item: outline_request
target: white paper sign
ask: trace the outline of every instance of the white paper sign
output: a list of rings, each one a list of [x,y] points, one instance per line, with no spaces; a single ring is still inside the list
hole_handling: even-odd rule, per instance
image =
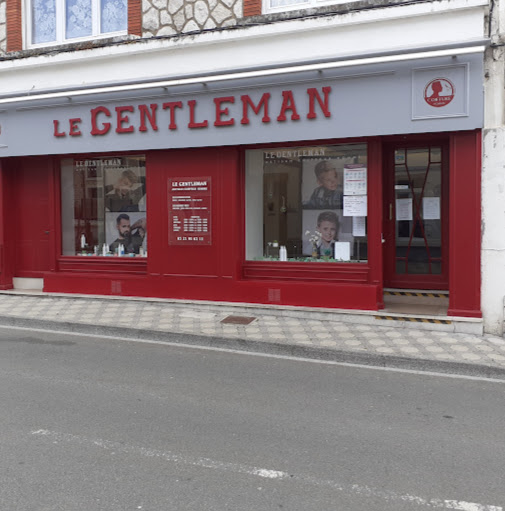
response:
[[[408,198],[406,199],[396,199],[396,221],[409,220],[413,220],[412,198]]]
[[[334,255],[335,259],[339,260],[348,261],[350,260],[350,242],[335,242],[335,253]]]
[[[367,195],[367,171],[366,167],[360,164],[350,164],[344,166],[344,195]]]
[[[343,213],[344,216],[350,216],[367,217],[367,195],[350,195],[348,196],[344,195],[343,200],[343,206],[344,204]]]
[[[362,236],[360,237],[366,236],[366,217],[357,216],[353,216],[355,217],[352,217],[352,233],[354,237]]]
[[[423,219],[427,220],[430,219],[440,219],[440,197],[423,197]]]

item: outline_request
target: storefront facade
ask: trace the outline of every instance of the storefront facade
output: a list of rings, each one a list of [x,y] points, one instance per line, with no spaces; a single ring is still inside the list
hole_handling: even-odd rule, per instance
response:
[[[10,289],[15,278],[42,279],[44,291],[368,310],[382,309],[384,288],[449,291],[449,316],[480,318],[481,140],[484,110],[483,84],[485,47],[480,26],[467,42],[437,43],[403,51],[358,52],[350,57],[306,59],[272,65],[235,67],[213,72],[206,70],[179,78],[131,80],[78,87],[1,98],[0,126],[1,260],[0,287]],[[483,16],[478,1],[469,16],[476,27]]]

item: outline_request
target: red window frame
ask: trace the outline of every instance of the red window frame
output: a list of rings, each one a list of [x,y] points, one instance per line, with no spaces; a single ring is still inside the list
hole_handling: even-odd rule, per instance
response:
[[[84,273],[130,274],[137,275],[147,274],[147,267],[148,263],[147,258],[117,258],[93,256],[89,257],[84,257],[76,255],[72,256],[66,256],[62,255],[62,232],[61,223],[62,219],[61,202],[61,161],[64,159],[85,159],[90,157],[89,153],[84,154],[77,154],[59,155],[54,159],[53,180],[55,202],[54,204],[55,218],[56,248],[55,246],[56,258],[55,265],[56,271],[70,271]],[[108,153],[93,153],[92,158],[105,158],[121,155],[144,155],[148,151],[136,151],[132,152],[124,151],[116,151]],[[149,180],[146,166],[146,190],[149,190]]]
[[[368,261],[361,263],[325,263],[265,261],[249,261],[245,259],[245,231],[246,225],[245,208],[242,208],[242,230],[244,234],[241,245],[242,273],[242,278],[247,279],[303,281],[315,281],[365,283],[377,282],[381,280],[382,267],[382,251],[380,237],[382,226],[382,151],[380,137],[362,137],[358,138],[332,139],[245,146],[242,149],[241,159],[242,165],[241,177],[242,203],[245,204],[245,151],[255,149],[268,149],[296,147],[306,147],[318,145],[359,144],[367,144],[368,191],[374,190],[373,194],[368,193],[368,214],[367,227]]]

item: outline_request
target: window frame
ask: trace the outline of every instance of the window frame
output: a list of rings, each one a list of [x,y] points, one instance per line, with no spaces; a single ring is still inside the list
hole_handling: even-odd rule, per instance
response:
[[[66,24],[66,0],[55,0],[56,20],[56,38],[51,41],[40,43],[34,43],[32,40],[32,24],[33,20],[32,11],[32,0],[25,0],[23,3],[24,12],[26,21],[24,27],[26,48],[40,48],[58,45],[76,43],[92,40],[96,40],[120,36],[128,34],[128,6],[129,2],[127,0],[127,12],[126,25],[124,30],[104,33],[100,33],[101,19],[101,0],[91,0],[92,8],[92,33],[87,36],[72,38],[65,38]]]
[[[307,283],[322,284],[326,293],[329,285],[337,283],[353,286],[372,285],[379,280],[382,272],[382,259],[383,245],[381,241],[383,200],[382,193],[382,147],[383,141],[380,137],[359,137],[302,140],[267,144],[261,144],[261,148],[275,149],[281,147],[308,146],[320,144],[367,143],[368,189],[375,192],[368,195],[368,219],[367,226],[368,248],[368,257],[367,262],[357,263],[335,262],[319,262],[310,264],[306,262],[258,261],[246,260],[246,207],[241,208],[240,224],[242,228],[241,241],[241,278],[245,281],[270,281],[272,288],[267,291],[275,297],[277,282]],[[241,167],[241,200],[245,205],[246,195],[245,185],[246,177],[246,163],[245,154],[247,150],[260,148],[256,145],[249,144],[241,147],[240,155]],[[364,293],[366,287],[359,287]]]
[[[248,145],[242,147],[241,156],[243,193],[242,198],[244,205],[242,213],[243,236],[242,243],[242,259],[244,276],[251,277],[255,275],[259,278],[272,278],[274,274],[265,273],[266,268],[273,269],[285,266],[297,272],[298,276],[293,278],[302,280],[307,278],[311,279],[319,272],[313,267],[330,270],[340,277],[342,270],[353,273],[356,266],[370,268],[370,246],[372,238],[370,236],[374,234],[374,228],[367,215],[366,241],[367,245],[367,259],[344,261],[297,261],[291,260],[287,261],[250,259],[247,258],[247,232],[248,228],[247,209],[247,151],[259,151],[295,148],[300,148],[324,145],[330,146],[351,145],[364,145],[366,154],[367,182],[367,208],[369,213],[372,209],[371,205],[376,199],[371,199],[369,193],[373,188],[373,182],[376,176],[371,177],[371,171],[377,173],[377,161],[371,162],[370,157],[374,155],[376,150],[376,145],[372,137],[351,137],[344,139],[333,139],[294,141],[267,144]],[[310,269],[305,272],[306,267]],[[281,276],[277,272],[277,277]]]
[[[145,191],[147,196],[148,184],[147,157],[148,151],[115,151],[111,152],[87,153],[72,153],[57,155],[53,161],[56,223],[57,240],[55,257],[56,257],[58,271],[92,271],[105,272],[110,271],[115,272],[119,271],[129,273],[145,273],[147,267],[148,253],[141,257],[122,257],[95,255],[86,257],[78,253],[63,255],[63,237],[64,233],[63,224],[63,218],[64,214],[62,201],[63,185],[61,173],[62,163],[66,160],[107,159],[117,157],[136,157],[143,156],[145,163]],[[150,217],[147,206],[145,212],[146,218]]]

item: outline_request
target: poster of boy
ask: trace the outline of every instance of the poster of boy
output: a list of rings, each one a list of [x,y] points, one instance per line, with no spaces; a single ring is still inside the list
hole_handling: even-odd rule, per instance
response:
[[[342,209],[343,205],[343,168],[337,166],[337,160],[329,158],[319,159],[304,159],[303,163],[302,190],[302,204],[304,209],[330,209],[335,210]]]

